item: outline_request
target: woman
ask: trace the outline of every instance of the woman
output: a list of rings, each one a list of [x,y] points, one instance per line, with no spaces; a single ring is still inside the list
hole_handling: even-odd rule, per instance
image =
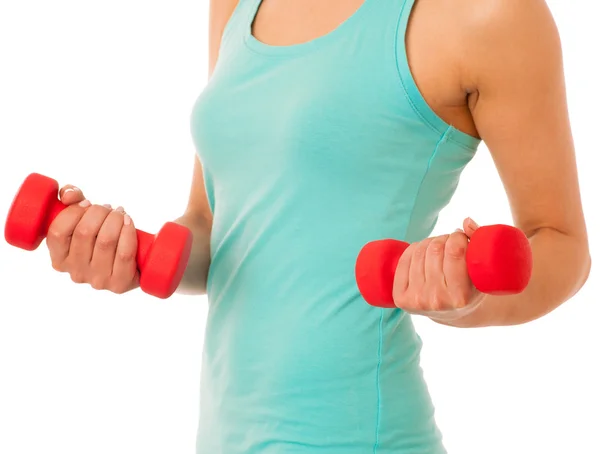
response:
[[[419,364],[420,340],[414,329],[410,314],[419,314],[448,325],[464,328],[522,324],[543,316],[573,296],[588,278],[590,260],[565,93],[559,37],[549,10],[542,0],[519,1],[371,0],[211,0],[210,19],[210,79],[192,111],[192,134],[198,151],[188,209],[177,221],[194,231],[193,252],[179,292],[208,295],[210,305],[202,370],[201,419],[196,452],[214,454],[345,453],[440,454],[446,452]],[[483,140],[490,149],[510,201],[515,225],[527,233],[534,255],[534,272],[527,290],[516,296],[484,296],[475,290],[466,273],[465,248],[477,225],[469,217],[455,233],[429,239],[441,209],[449,203],[462,172]],[[61,199],[70,206],[53,221],[47,243],[55,270],[70,273],[73,280],[121,294],[139,286],[135,264],[136,238],[131,218],[120,208],[90,204],[78,188],[69,185],[61,189]],[[357,253],[365,243],[388,236],[412,243],[398,265],[393,292],[397,310],[375,309],[364,302],[357,289],[353,273]]]

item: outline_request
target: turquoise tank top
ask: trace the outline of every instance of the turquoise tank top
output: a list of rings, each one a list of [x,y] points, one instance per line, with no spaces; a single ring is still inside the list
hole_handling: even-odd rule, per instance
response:
[[[457,130],[435,114],[422,97],[409,70],[404,39],[413,0],[368,0],[348,19],[327,35],[299,45],[270,46],[251,36],[251,25],[262,0],[240,0],[225,28],[215,71],[194,105],[191,120],[192,137],[203,165],[207,195],[214,218],[207,292],[209,305],[202,366],[197,454],[441,454],[446,452],[420,365],[421,340],[415,331],[410,315],[402,311],[370,307],[359,294],[354,275],[355,259],[364,243],[385,237],[414,242],[430,236],[440,212],[454,193],[462,170],[474,156],[479,140]]]

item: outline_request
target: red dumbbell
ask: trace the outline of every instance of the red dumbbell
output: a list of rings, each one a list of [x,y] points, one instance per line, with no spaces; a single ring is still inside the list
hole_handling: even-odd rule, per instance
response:
[[[531,248],[528,239],[522,231],[514,227],[506,225],[491,225],[481,227],[474,232],[467,247],[466,258],[469,277],[476,288],[483,293],[495,295],[517,294],[525,289],[531,277],[533,260]],[[392,239],[385,239],[368,243],[361,250],[356,261],[355,270],[356,281],[360,292],[367,303],[377,307],[394,308],[393,295],[393,284],[397,265],[401,256],[409,245],[408,243]]]
[[[172,222],[167,222],[155,236],[137,229],[138,248],[136,260],[140,275],[140,287],[145,293],[164,299],[172,295],[179,285],[188,262],[192,243],[192,235],[190,230],[183,226]],[[56,180],[33,172],[24,181],[18,191],[9,210],[5,226],[5,240],[12,245],[30,251],[35,250],[46,236],[51,223],[66,206],[58,198],[59,185]]]

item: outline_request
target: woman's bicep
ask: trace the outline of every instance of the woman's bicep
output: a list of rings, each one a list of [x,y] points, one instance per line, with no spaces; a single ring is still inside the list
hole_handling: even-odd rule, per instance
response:
[[[507,193],[516,225],[529,234],[544,228],[552,228],[568,235],[587,240],[580,194],[574,146],[568,113],[560,38],[551,14],[543,1],[536,0],[529,2],[497,2],[498,9],[481,30],[474,43],[472,73],[478,93],[478,100],[472,111],[478,131],[489,149]]]

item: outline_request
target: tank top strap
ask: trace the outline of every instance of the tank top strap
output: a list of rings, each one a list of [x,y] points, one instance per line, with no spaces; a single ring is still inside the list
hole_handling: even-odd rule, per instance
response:
[[[417,0],[364,0],[363,4],[357,11],[357,16],[354,25],[346,29],[346,36],[342,39],[348,42],[361,42],[354,47],[365,50],[360,53],[360,58],[374,70],[380,70],[396,79],[400,78],[404,89],[412,103],[413,93],[417,90],[410,71],[406,46],[406,34],[411,13]]]
[[[359,8],[359,12],[363,9],[362,13],[363,17],[361,18],[364,25],[374,30],[377,29],[386,31],[386,37],[390,33],[395,36],[404,33],[406,29],[411,10],[416,0],[364,0],[363,5]]]
[[[225,51],[233,44],[237,44],[243,39],[244,35],[252,24],[252,19],[256,10],[260,4],[261,0],[238,0],[237,4],[226,24],[221,37],[221,51]]]
[[[411,12],[417,0],[364,0],[364,2],[346,22],[351,22],[348,27],[339,27],[344,30],[339,37],[342,45],[349,42],[356,44],[355,48],[364,49],[369,54],[361,56],[376,68],[388,68],[392,66],[395,73],[401,68],[408,67],[408,64],[398,60],[406,60],[405,37]],[[259,4],[263,0],[249,0]]]

